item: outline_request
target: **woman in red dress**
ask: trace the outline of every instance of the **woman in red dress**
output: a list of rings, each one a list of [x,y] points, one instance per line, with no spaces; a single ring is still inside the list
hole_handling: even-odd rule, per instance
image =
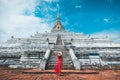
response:
[[[55,71],[57,75],[61,75],[62,63],[62,52],[58,52],[56,55],[56,56],[58,60],[57,64],[56,65]]]

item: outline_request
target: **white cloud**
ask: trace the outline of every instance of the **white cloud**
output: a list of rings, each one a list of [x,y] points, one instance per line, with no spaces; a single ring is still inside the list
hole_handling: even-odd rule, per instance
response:
[[[33,11],[34,13],[35,7],[36,7],[38,3],[37,4],[37,0],[28,0],[30,1],[26,0],[0,0],[0,41],[1,39],[0,43],[1,42],[5,41],[10,38],[10,36],[14,35],[16,37],[28,37],[36,32],[44,32],[48,30],[49,30],[48,23],[45,22],[48,20],[44,19],[43,19],[35,17]],[[25,15],[25,11],[28,11],[29,13],[29,15]]]
[[[120,30],[118,29],[119,30],[112,29],[108,29],[110,30],[106,30],[99,32],[97,32],[90,35],[96,37],[105,38],[107,35],[108,38],[114,42],[120,43],[120,37],[119,33],[120,35]]]
[[[82,6],[80,5],[76,5],[75,8],[82,8]]]
[[[108,18],[104,18],[105,23],[106,22],[109,22],[109,19]]]
[[[52,3],[50,2],[59,2],[59,0],[44,0],[44,1]]]

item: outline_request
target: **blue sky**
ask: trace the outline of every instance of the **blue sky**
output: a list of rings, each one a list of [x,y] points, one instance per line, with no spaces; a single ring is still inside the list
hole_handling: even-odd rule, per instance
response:
[[[60,6],[61,18],[63,22],[65,28],[70,31],[77,32],[84,32],[85,34],[89,34],[100,31],[111,29],[118,29],[116,30],[120,29],[120,0],[70,0],[72,1],[68,0],[60,0],[57,2],[51,1],[50,3],[44,2],[42,3],[46,3],[44,4],[49,5],[50,8],[56,8],[56,5],[59,4]],[[55,15],[56,17],[56,11],[51,11],[49,8],[49,11],[45,14],[42,14],[42,12],[39,13],[40,10],[42,11],[43,6],[41,5],[39,5],[36,7],[41,9],[37,10],[39,9],[36,9],[36,12],[39,12],[34,14],[36,15],[35,16],[39,17],[43,17],[43,18],[47,17],[46,14],[53,15],[52,16],[52,20],[53,18],[52,22],[54,22],[56,18]],[[49,16],[48,17],[49,19]]]
[[[59,3],[60,8],[61,18],[63,25],[68,31],[73,32],[82,32],[87,35],[88,34],[90,34],[94,36],[102,37],[107,36],[109,37],[116,42],[120,42],[120,0],[28,0],[10,0],[12,1],[6,0],[0,0],[0,39],[1,41],[0,42],[4,41],[10,38],[10,36],[14,35],[16,37],[29,37],[29,36],[34,34],[34,33],[38,32],[42,33],[46,31],[50,31],[50,30],[54,25],[56,20],[57,10],[57,6]]]

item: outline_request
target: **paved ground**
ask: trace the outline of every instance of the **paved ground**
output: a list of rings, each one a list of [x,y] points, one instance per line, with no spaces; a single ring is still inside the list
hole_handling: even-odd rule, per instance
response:
[[[54,70],[41,71],[37,69],[31,70],[27,69],[29,70],[25,69],[12,69],[4,68],[0,68],[0,80],[120,80],[120,70],[108,70],[100,71],[86,70],[82,71],[66,70],[62,70],[63,76],[57,76],[54,72]]]

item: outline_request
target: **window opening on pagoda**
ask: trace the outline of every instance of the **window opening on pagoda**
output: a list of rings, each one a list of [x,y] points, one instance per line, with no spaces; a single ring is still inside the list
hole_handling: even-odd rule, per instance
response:
[[[58,25],[58,31],[60,29]]]

